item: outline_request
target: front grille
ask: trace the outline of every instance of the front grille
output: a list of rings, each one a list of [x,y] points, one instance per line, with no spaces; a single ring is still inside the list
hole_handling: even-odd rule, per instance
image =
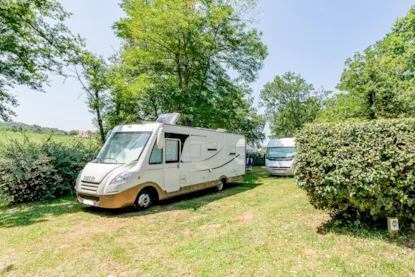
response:
[[[81,191],[92,193],[96,193],[98,189],[99,185],[100,184],[90,183],[81,182]]]

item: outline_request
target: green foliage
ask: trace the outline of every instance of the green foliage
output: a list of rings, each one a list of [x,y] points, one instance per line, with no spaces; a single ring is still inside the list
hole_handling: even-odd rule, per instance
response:
[[[96,155],[98,150],[96,146],[92,144],[86,144],[79,141],[72,144],[52,141],[50,138],[39,144],[31,142],[27,137],[24,141],[20,142],[15,140],[0,146],[0,198],[8,202],[13,203],[29,202],[54,198],[74,191],[73,187],[78,173],[88,161],[92,160]]]
[[[48,81],[48,72],[60,73],[69,56],[73,55],[77,50],[77,40],[63,23],[64,20],[68,18],[70,14],[64,11],[61,4],[55,0],[0,0],[0,56],[2,57],[0,61],[0,119],[7,120],[14,114],[11,108],[17,105],[15,98],[8,92],[8,88],[18,85],[24,85],[36,90],[43,90],[43,86]]]
[[[267,119],[270,123],[271,132],[273,137],[293,137],[298,130],[306,123],[313,122],[321,108],[322,99],[330,92],[320,91],[315,90],[312,84],[307,83],[301,76],[291,72],[288,72],[281,76],[276,76],[273,82],[265,84],[264,88],[261,92],[260,97],[260,105],[265,106],[266,110]]]
[[[70,75],[70,77],[75,78],[81,84],[83,92],[85,93],[89,110],[94,114],[94,123],[97,127],[99,132],[99,139],[102,144],[105,142],[105,137],[106,133],[105,126],[105,119],[109,102],[109,91],[111,80],[111,76],[105,59],[101,56],[97,56],[84,50],[74,61],[74,67],[73,71],[74,75]]]
[[[249,20],[244,17],[254,1],[204,0],[200,1],[178,0],[123,0],[121,6],[127,15],[114,25],[115,32],[123,42],[121,52],[113,59],[116,66],[114,70],[114,87],[112,91],[112,112],[108,119],[109,125],[114,125],[139,121],[153,121],[159,114],[173,111],[181,113],[181,123],[190,126],[213,128],[222,128],[247,135],[248,141],[257,143],[264,138],[262,130],[264,121],[252,106],[253,100],[248,84],[256,79],[258,70],[262,68],[268,50],[261,40],[261,33],[254,29],[248,27]]]
[[[348,93],[338,93],[327,99],[322,103],[324,108],[319,111],[316,118],[315,122],[339,122],[343,121],[347,119],[358,118],[366,118],[364,109],[361,104],[361,101],[356,95]]]
[[[247,152],[246,155],[247,158],[252,158],[253,160],[253,166],[265,166],[265,155],[257,152]]]
[[[21,132],[35,133],[44,134],[49,134],[66,135],[66,131],[65,131],[55,128],[42,127],[36,124],[32,125],[27,124],[18,122],[0,122],[0,132],[8,131]]]
[[[397,216],[402,219],[415,219],[415,134],[415,119],[397,119],[365,122],[324,123],[306,125],[296,138],[296,163],[295,174],[298,186],[306,191],[312,204],[317,208],[329,211],[334,215],[339,215],[343,218],[366,220],[367,218],[375,220],[391,216]]]
[[[329,105],[326,115],[321,116],[326,120],[336,121],[348,118],[363,118],[367,119],[388,118],[410,117],[415,115],[414,84],[415,84],[414,71],[415,62],[413,58],[415,51],[415,46],[413,43],[413,38],[415,34],[414,24],[415,16],[415,6],[412,6],[406,15],[396,21],[392,28],[390,33],[383,39],[370,46],[361,53],[357,53],[351,58],[347,59],[344,70],[337,88],[345,93],[338,98],[332,99],[334,105]]]

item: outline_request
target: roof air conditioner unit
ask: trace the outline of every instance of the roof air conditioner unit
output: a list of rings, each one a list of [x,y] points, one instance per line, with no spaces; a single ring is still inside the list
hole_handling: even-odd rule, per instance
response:
[[[156,121],[158,123],[160,123],[172,125],[176,125],[177,120],[179,119],[180,115],[179,113],[171,113],[167,114],[164,114],[160,115]]]

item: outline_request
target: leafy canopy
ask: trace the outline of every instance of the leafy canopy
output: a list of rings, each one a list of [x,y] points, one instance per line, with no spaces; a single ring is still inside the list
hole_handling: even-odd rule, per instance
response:
[[[260,94],[260,105],[265,107],[266,111],[266,117],[270,124],[271,133],[273,137],[293,137],[297,131],[302,128],[305,123],[312,122],[316,119],[317,114],[320,110],[323,96],[328,93],[323,90],[319,91],[315,90],[313,85],[308,83],[298,74],[292,72],[288,72],[281,76],[276,76],[273,81],[266,84]]]
[[[74,60],[74,65],[70,77],[74,78],[79,82],[86,97],[86,103],[88,106],[89,110],[94,116],[93,123],[98,129],[100,142],[103,144],[106,138],[105,119],[110,98],[108,93],[112,82],[110,71],[106,61],[102,56],[98,56],[87,51],[83,50],[81,54],[77,56],[76,60]]]
[[[202,0],[198,1],[180,0],[123,0],[121,6],[127,15],[114,25],[115,32],[123,41],[121,52],[114,58],[116,65],[114,77],[115,85],[112,92],[113,100],[113,116],[108,119],[113,124],[128,122],[139,120],[153,120],[161,113],[176,111],[182,114],[183,125],[217,128],[223,128],[245,134],[250,141],[261,141],[264,136],[262,132],[264,122],[252,106],[253,101],[248,84],[256,79],[258,70],[262,68],[268,50],[261,40],[261,35],[257,30],[248,27],[247,11],[251,10],[252,1]]]
[[[32,89],[43,91],[44,85],[48,80],[48,73],[52,72],[61,73],[62,68],[67,61],[67,57],[75,53],[77,48],[77,40],[63,23],[64,20],[68,18],[70,14],[64,11],[61,4],[54,0],[0,0],[0,115],[0,119],[7,120],[14,114],[12,107],[18,105],[15,99],[7,90],[17,85],[25,85]]]
[[[414,58],[415,50],[415,45],[413,39],[415,32],[414,26],[415,18],[415,6],[412,6],[406,15],[396,21],[392,28],[390,33],[383,39],[370,46],[361,53],[355,53],[353,57],[346,60],[345,68],[337,88],[343,93],[339,96],[334,96],[331,105],[327,105],[327,109],[322,116],[322,120],[337,121],[349,118],[363,118],[367,119],[386,118],[411,117],[415,115],[415,107],[414,96],[415,80],[414,76],[415,62]]]

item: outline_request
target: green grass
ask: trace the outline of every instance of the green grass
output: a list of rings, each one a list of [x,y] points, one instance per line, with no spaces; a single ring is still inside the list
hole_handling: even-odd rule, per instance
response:
[[[221,192],[207,191],[161,203],[143,212],[124,210],[111,211],[85,207],[79,204],[71,197],[61,199],[46,203],[39,203],[10,207],[0,207],[0,264],[5,268],[1,274],[8,276],[118,276],[414,276],[415,250],[413,233],[402,235],[397,240],[389,240],[385,230],[367,234],[344,230],[320,232],[329,218],[325,213],[315,210],[309,203],[305,193],[297,188],[292,178],[273,178],[266,175],[264,169],[255,169],[255,173],[249,173],[245,181],[238,185],[233,185]]]
[[[50,137],[51,138],[56,141],[61,142],[74,142],[82,140],[82,141],[86,140],[89,141],[89,139],[81,138],[74,136],[69,136],[58,134],[33,133],[27,132],[28,133],[21,132],[17,132],[0,130],[0,143],[7,143],[12,140],[23,141],[26,137],[31,141],[37,143],[44,141]]]

